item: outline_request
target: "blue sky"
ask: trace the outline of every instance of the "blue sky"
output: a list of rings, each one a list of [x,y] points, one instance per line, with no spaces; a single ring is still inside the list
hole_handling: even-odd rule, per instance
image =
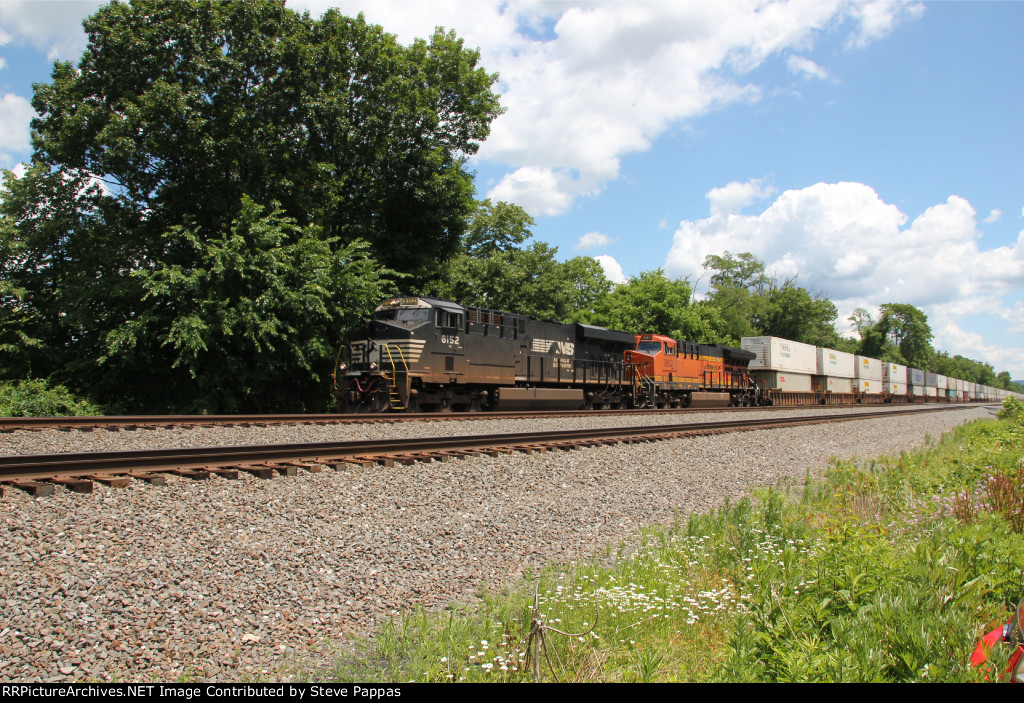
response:
[[[752,251],[780,275],[798,274],[801,283],[836,300],[843,321],[854,308],[893,302],[916,304],[928,313],[939,348],[983,360],[1024,379],[1024,190],[1021,173],[1024,139],[1016,123],[1024,112],[1024,52],[1018,37],[1024,26],[1024,2],[860,2],[817,0],[786,2],[631,1],[581,2],[450,0],[416,4],[407,0],[307,0],[288,3],[295,9],[361,11],[406,43],[444,25],[480,48],[487,70],[498,71],[506,111],[473,162],[479,195],[516,202],[536,216],[535,237],[558,245],[561,256],[595,255],[616,280],[657,267],[700,284],[702,258],[709,253]],[[3,0],[0,7],[0,165],[9,168],[27,158],[27,105],[33,81],[47,81],[52,58],[76,59],[85,43],[79,24],[97,3]]]

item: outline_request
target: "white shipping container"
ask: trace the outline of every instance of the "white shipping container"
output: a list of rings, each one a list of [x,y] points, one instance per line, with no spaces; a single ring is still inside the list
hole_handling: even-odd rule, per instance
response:
[[[916,385],[918,386],[911,386],[910,391],[911,395],[917,398],[924,397],[926,394],[926,388],[922,386]]]
[[[856,368],[855,378],[869,380],[882,381],[882,372],[881,363],[879,360],[857,355],[855,358]]]
[[[790,392],[812,392],[811,375],[779,371],[761,371],[751,372],[751,376],[764,385],[766,389],[777,389]]]
[[[883,391],[888,394],[895,395],[905,395],[907,390],[906,382],[901,382],[883,381]]]
[[[883,380],[894,383],[906,384],[907,380],[907,366],[889,362],[882,362]]]
[[[814,389],[818,391],[825,391],[833,393],[852,393],[852,379],[848,377],[823,376],[819,375],[814,377],[813,382]]]
[[[741,347],[756,354],[757,358],[751,361],[748,370],[765,370],[789,372],[811,375],[815,374],[817,369],[816,356],[816,347],[809,345],[775,337],[742,337],[741,342]]]
[[[854,354],[819,347],[816,349],[817,375],[838,378],[853,378],[855,374],[855,358]]]
[[[882,394],[882,382],[876,379],[858,378],[852,380],[853,391],[868,394]]]
[[[926,395],[933,398],[938,397],[938,391],[936,387],[931,386],[927,386],[925,390],[926,390]]]
[[[941,390],[948,390],[948,377],[941,375],[936,375],[936,387]],[[945,395],[944,393],[939,395]]]

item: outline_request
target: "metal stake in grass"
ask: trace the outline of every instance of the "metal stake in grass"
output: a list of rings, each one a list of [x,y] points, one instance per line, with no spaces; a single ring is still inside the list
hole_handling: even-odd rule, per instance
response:
[[[550,631],[570,638],[574,637],[578,638],[583,637],[593,632],[596,627],[601,610],[596,609],[594,624],[586,631],[579,633],[567,633],[544,624],[539,608],[539,579],[535,585],[534,601],[532,610],[531,629],[527,637],[526,644],[527,660],[526,664],[532,668],[534,683],[540,683],[541,679],[540,652],[543,652],[552,676],[557,683],[558,678],[548,650],[546,632]],[[556,660],[558,655],[556,650],[552,647]]]

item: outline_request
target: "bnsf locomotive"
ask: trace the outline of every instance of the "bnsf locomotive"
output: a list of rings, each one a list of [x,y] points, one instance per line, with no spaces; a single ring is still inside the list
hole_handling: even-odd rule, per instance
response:
[[[334,380],[339,412],[517,410],[526,408],[587,409],[634,407],[686,407],[697,393],[717,393],[731,405],[751,405],[761,401],[758,385],[745,373],[748,362],[756,357],[750,352],[717,345],[692,344],[657,335],[636,335],[589,325],[538,321],[526,316],[476,307],[465,307],[449,301],[426,297],[400,297],[387,300],[377,307],[372,320],[353,335],[346,362],[340,349]]]

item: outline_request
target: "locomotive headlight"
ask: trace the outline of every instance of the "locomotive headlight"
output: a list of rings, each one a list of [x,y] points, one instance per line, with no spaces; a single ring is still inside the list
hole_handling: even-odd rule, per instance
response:
[[[369,368],[371,371],[375,371],[377,369],[377,365],[376,362],[371,362],[369,366]]]
[[[338,369],[342,373],[346,371],[347,367],[348,366],[344,363],[340,363]]]

